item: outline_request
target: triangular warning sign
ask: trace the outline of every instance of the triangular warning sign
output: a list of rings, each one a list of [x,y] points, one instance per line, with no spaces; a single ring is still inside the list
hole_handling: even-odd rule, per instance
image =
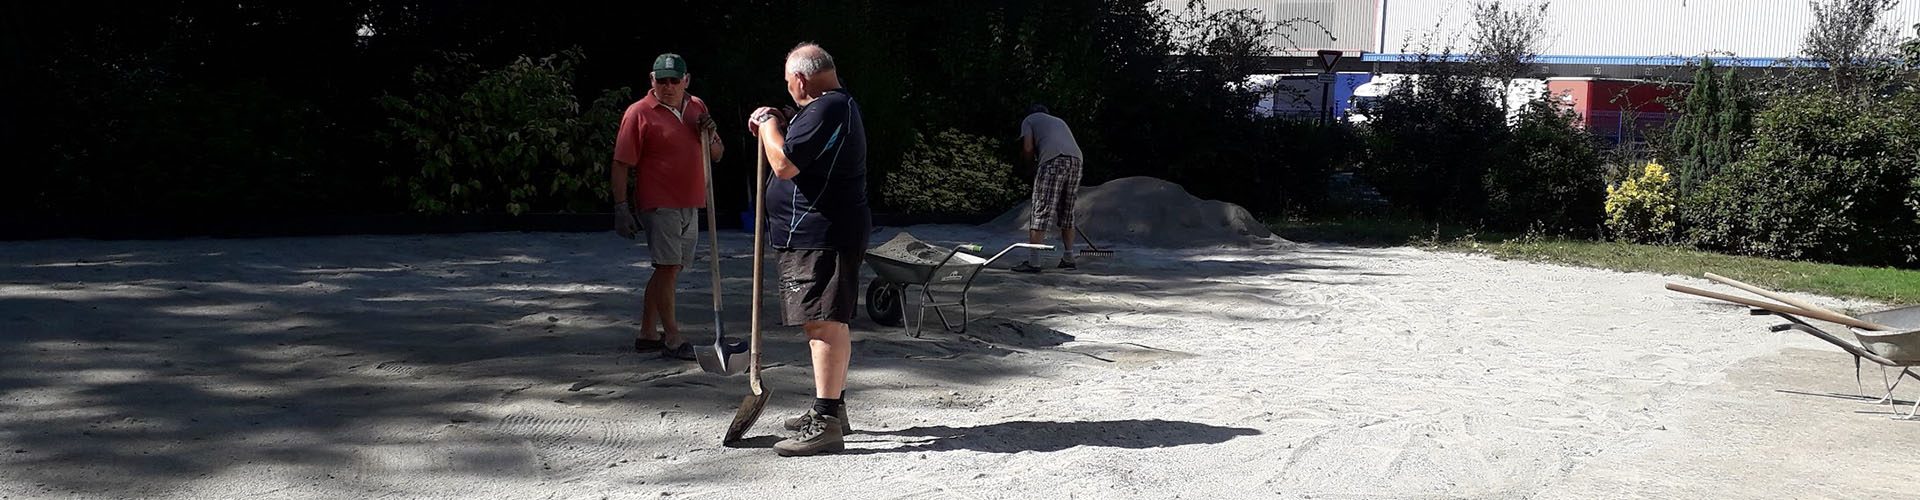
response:
[[[1334,67],[1339,60],[1343,57],[1344,53],[1340,51],[1328,50],[1320,50],[1318,55],[1325,69],[1330,70]]]

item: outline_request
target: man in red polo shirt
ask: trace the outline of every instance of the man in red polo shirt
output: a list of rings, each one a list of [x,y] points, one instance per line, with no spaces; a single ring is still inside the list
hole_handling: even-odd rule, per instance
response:
[[[711,160],[718,161],[724,151],[704,101],[685,92],[691,80],[683,57],[668,52],[655,59],[651,75],[651,88],[646,96],[626,110],[618,130],[611,170],[617,234],[631,239],[644,229],[654,271],[643,294],[642,327],[633,344],[636,352],[662,351],[662,356],[695,361],[693,346],[682,338],[674,315],[677,274],[692,258],[698,231],[698,211],[705,206],[706,172],[700,160],[703,131],[710,142]],[[663,331],[655,331],[656,319]]]

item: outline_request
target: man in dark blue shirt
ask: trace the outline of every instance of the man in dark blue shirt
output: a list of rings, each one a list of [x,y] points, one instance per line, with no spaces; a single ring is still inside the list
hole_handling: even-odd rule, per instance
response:
[[[818,46],[808,42],[789,52],[784,73],[788,92],[800,109],[791,116],[771,108],[757,109],[749,120],[774,176],[765,193],[768,215],[764,230],[778,256],[784,325],[800,325],[809,339],[817,398],[809,413],[787,421],[788,428],[800,432],[797,437],[776,443],[775,451],[782,456],[804,456],[844,450],[844,434],[850,431],[843,398],[851,352],[849,323],[857,306],[859,269],[872,225],[866,194],[866,137],[859,107],[850,94],[842,88],[831,56]]]

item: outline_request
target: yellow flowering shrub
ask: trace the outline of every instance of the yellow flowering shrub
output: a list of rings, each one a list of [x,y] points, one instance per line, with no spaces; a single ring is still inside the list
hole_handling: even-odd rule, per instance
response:
[[[1656,162],[1649,162],[1639,175],[1630,177],[1616,186],[1608,186],[1605,204],[1606,226],[1615,238],[1623,241],[1664,243],[1672,240],[1676,227],[1676,203],[1671,177],[1663,166]]]

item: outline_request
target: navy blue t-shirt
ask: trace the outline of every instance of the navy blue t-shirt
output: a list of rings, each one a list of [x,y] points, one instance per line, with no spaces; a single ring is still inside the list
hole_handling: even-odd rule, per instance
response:
[[[866,250],[872,222],[867,198],[866,171],[867,142],[862,118],[855,100],[843,89],[834,89],[813,100],[793,117],[786,130],[784,150],[790,161],[798,167],[799,173],[791,179],[773,178],[766,192],[768,216],[767,236],[772,247],[786,249],[830,249],[848,251]]]

